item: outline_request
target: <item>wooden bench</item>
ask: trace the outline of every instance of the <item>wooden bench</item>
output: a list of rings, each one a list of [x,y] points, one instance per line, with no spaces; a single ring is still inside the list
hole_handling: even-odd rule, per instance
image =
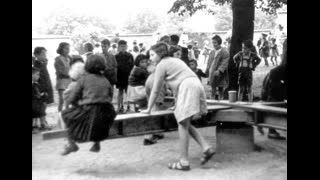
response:
[[[157,132],[161,132],[172,131],[177,129],[177,124],[172,110],[166,110],[162,111],[157,111],[150,114],[135,113],[125,114],[118,114],[110,130],[108,139],[119,138],[133,136],[148,134]],[[48,140],[53,139],[67,137],[67,129],[61,129],[59,130],[54,130],[42,133],[43,140]],[[210,122],[214,122],[214,115],[217,111],[231,108],[229,106],[215,105],[208,105],[208,113],[206,117],[206,121]],[[207,126],[212,126],[214,123],[208,123]]]
[[[224,105],[229,106],[236,109],[242,109],[246,111],[253,112],[255,117],[253,122],[248,122],[249,124],[257,126],[272,128],[286,131],[287,129],[287,108],[280,107],[283,106],[287,107],[285,102],[254,102],[256,103],[240,102],[230,103],[229,101],[225,101],[207,100],[207,103],[211,105]]]

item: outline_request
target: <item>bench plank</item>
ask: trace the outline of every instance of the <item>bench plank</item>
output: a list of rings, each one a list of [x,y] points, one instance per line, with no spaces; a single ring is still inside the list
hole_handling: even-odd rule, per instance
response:
[[[287,108],[273,107],[269,105],[264,105],[264,103],[257,103],[239,102],[231,103],[228,101],[222,100],[224,101],[208,100],[207,99],[207,103],[211,105],[221,105],[230,106],[234,108],[238,108],[250,110],[266,112],[270,112],[280,114],[287,114]]]
[[[168,126],[166,130],[171,129],[175,129],[175,125],[176,123],[173,114],[173,110],[164,110],[162,111],[156,111],[149,114],[136,113],[124,114],[119,114],[115,119],[115,121],[110,130],[110,137],[127,137],[136,134],[148,134],[148,132],[159,130],[164,132],[162,121],[169,121]],[[47,140],[66,137],[67,135],[67,129],[62,129],[60,130],[54,130],[42,133],[43,140]],[[210,112],[214,112],[219,110],[230,109],[231,107],[220,105],[208,105],[208,111],[211,117]]]

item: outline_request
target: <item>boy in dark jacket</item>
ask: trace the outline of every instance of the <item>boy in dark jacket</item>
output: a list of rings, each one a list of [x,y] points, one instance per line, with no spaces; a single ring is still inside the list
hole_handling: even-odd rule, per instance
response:
[[[117,63],[117,81],[116,86],[119,90],[118,99],[118,112],[122,113],[123,111],[124,113],[123,102],[123,96],[124,92],[127,93],[128,83],[128,79],[131,71],[134,65],[134,59],[132,55],[126,51],[127,49],[127,42],[123,40],[120,40],[118,43],[118,49],[119,53],[115,56]],[[127,111],[130,109],[130,106],[128,104]]]

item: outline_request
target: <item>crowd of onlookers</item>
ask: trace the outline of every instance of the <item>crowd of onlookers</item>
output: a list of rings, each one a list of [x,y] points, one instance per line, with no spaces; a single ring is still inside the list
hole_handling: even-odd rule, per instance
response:
[[[68,99],[75,85],[74,83],[84,74],[88,73],[85,67],[87,65],[89,57],[96,55],[100,57],[104,62],[105,67],[101,72],[110,85],[110,90],[108,100],[112,103],[114,88],[118,88],[116,113],[124,113],[133,110],[137,112],[141,109],[146,108],[148,99],[153,85],[153,81],[156,65],[150,59],[150,50],[145,47],[143,43],[137,43],[137,41],[133,41],[132,48],[128,49],[128,45],[125,40],[119,39],[115,42],[111,42],[107,38],[100,42],[100,51],[97,52],[94,44],[88,43],[84,43],[84,53],[81,55],[70,55],[70,44],[64,42],[60,43],[56,51],[58,55],[54,61],[54,65],[56,72],[56,84],[55,88],[58,93],[58,110],[60,119],[62,110],[67,109],[69,101]],[[253,77],[253,72],[263,58],[266,66],[268,66],[268,56],[274,66],[278,65],[277,58],[280,54],[279,47],[282,51],[283,46],[276,42],[277,38],[281,43],[285,37],[281,31],[281,25],[278,32],[268,35],[263,33],[257,44],[258,52],[251,40],[247,40],[242,43],[242,50],[233,57],[229,57],[229,48],[228,44],[231,39],[224,41],[228,43],[224,47],[222,38],[216,34],[212,39],[213,49],[210,49],[207,42],[201,51],[197,42],[190,43],[185,47],[178,45],[180,38],[178,35],[164,35],[157,41],[167,44],[168,48],[168,52],[170,56],[181,60],[194,72],[201,81],[202,77],[208,78],[208,83],[211,87],[211,98],[220,100],[224,98],[224,92],[228,85],[228,64],[231,59],[237,64],[238,72],[238,82],[239,86],[238,95],[238,100],[242,101],[246,91],[249,102],[253,102],[253,94],[251,89]],[[53,103],[53,89],[47,68],[48,60],[46,55],[47,51],[44,47],[35,47],[32,59],[32,130],[34,131],[51,129],[46,120],[46,105]],[[164,107],[164,96],[176,96],[170,87],[164,84],[160,95],[157,100],[157,104],[156,109],[171,108],[169,107]],[[207,66],[204,72],[198,68],[199,56],[202,55]],[[79,94],[79,96],[90,96],[90,90],[87,94]],[[127,97],[127,103],[123,102],[125,93]],[[60,120],[59,125],[64,124]],[[134,108],[131,108],[132,103]],[[125,110],[125,103],[127,106]]]

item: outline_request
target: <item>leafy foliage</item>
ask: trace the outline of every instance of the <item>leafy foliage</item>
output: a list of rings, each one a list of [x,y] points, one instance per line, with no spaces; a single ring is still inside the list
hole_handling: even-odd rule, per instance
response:
[[[197,11],[202,10],[203,10],[211,14],[215,14],[215,11],[211,8],[218,4],[219,6],[232,3],[233,0],[176,0],[171,8],[168,12],[179,13],[177,14],[182,15],[185,13],[189,13],[190,16],[194,15]],[[284,6],[282,5],[287,5],[287,0],[255,0],[255,6],[259,9],[260,9],[267,14],[276,14],[276,10],[281,8]]]
[[[130,18],[126,21],[126,25],[124,27],[125,30],[130,33],[151,33],[156,32],[161,23],[161,21],[160,19],[156,14],[149,10],[147,10],[139,13],[132,17],[128,17]]]

